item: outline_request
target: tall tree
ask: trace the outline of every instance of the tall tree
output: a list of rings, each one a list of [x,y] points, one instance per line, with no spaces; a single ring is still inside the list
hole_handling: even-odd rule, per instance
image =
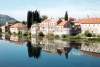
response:
[[[27,18],[27,25],[28,29],[31,28],[32,22],[32,11],[28,11]]]
[[[41,18],[39,13],[36,9],[35,14],[35,22],[39,22],[37,23],[41,22]]]
[[[36,22],[35,21],[35,12],[33,10],[32,15],[32,23]]]
[[[65,17],[66,22],[68,19],[68,14],[66,10]]]

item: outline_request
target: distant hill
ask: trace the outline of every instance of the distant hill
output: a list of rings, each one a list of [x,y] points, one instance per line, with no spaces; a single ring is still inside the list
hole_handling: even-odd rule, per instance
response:
[[[7,15],[4,15],[0,14],[0,25],[3,24],[7,23],[5,22],[11,22],[9,21],[13,22],[17,20]]]

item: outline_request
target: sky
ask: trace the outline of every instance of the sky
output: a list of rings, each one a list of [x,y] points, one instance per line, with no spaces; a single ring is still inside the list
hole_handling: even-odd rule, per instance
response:
[[[20,21],[26,21],[27,19],[27,13],[29,10],[32,11],[38,10],[40,13],[40,15],[47,15],[50,19],[51,17],[53,18],[64,17],[66,11],[68,12],[68,16],[71,17],[78,19],[81,18],[88,17],[86,16],[93,17],[100,17],[100,6],[99,8],[100,4],[100,0],[0,0],[0,14],[8,15]]]

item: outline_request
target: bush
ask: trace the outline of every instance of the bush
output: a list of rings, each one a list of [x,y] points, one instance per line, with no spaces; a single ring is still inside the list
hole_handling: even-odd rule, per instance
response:
[[[75,39],[80,39],[82,37],[80,35],[76,35],[72,37]]]
[[[53,37],[58,38],[59,38],[59,35],[56,35]]]
[[[91,37],[92,35],[89,31],[85,31],[84,35],[87,37]]]
[[[28,32],[24,32],[23,35],[23,36],[27,36],[28,34]]]
[[[63,33],[61,37],[63,38],[65,38],[68,37],[64,34]]]
[[[39,31],[38,36],[44,36],[44,35],[41,31],[40,33]]]

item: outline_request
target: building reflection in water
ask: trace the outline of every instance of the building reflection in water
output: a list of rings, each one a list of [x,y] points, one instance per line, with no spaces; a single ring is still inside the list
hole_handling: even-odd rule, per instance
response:
[[[10,42],[13,43],[17,44],[22,45],[26,42],[25,38],[24,38],[21,36],[15,35],[11,35],[10,38]]]
[[[21,44],[25,43],[27,41],[27,44],[29,57],[33,57],[37,59],[40,58],[41,54],[41,51],[43,51],[53,54],[62,55],[64,53],[67,60],[68,58],[68,56],[70,52],[71,52],[73,48],[77,50],[81,51],[81,53],[83,53],[85,55],[89,55],[97,57],[100,57],[100,42],[86,42],[82,41],[78,42],[74,41],[69,41],[55,40],[56,39],[51,40],[44,38],[38,39],[40,38],[31,38],[31,40],[29,41],[26,40],[25,38],[17,36],[12,35],[8,36],[4,34],[3,33],[1,37],[0,35],[0,39],[5,40],[11,42],[9,43]]]
[[[38,46],[36,47],[41,47],[42,50],[49,53],[55,54],[62,55],[62,53],[66,53],[65,54],[66,59],[68,59],[68,55],[72,49],[72,48],[76,49],[80,51],[84,54],[86,55],[90,55],[98,57],[100,57],[100,43],[87,43],[90,45],[86,46],[88,45],[84,42],[79,41],[81,42],[72,41],[68,41],[56,40],[55,39],[51,40],[44,38],[41,40],[36,39],[38,38],[31,38],[31,42],[33,47],[36,46],[34,47]]]
[[[84,54],[93,56],[98,57],[100,57],[100,43],[96,42],[95,43],[93,42],[94,43],[90,42],[82,42],[80,50],[82,50]]]

